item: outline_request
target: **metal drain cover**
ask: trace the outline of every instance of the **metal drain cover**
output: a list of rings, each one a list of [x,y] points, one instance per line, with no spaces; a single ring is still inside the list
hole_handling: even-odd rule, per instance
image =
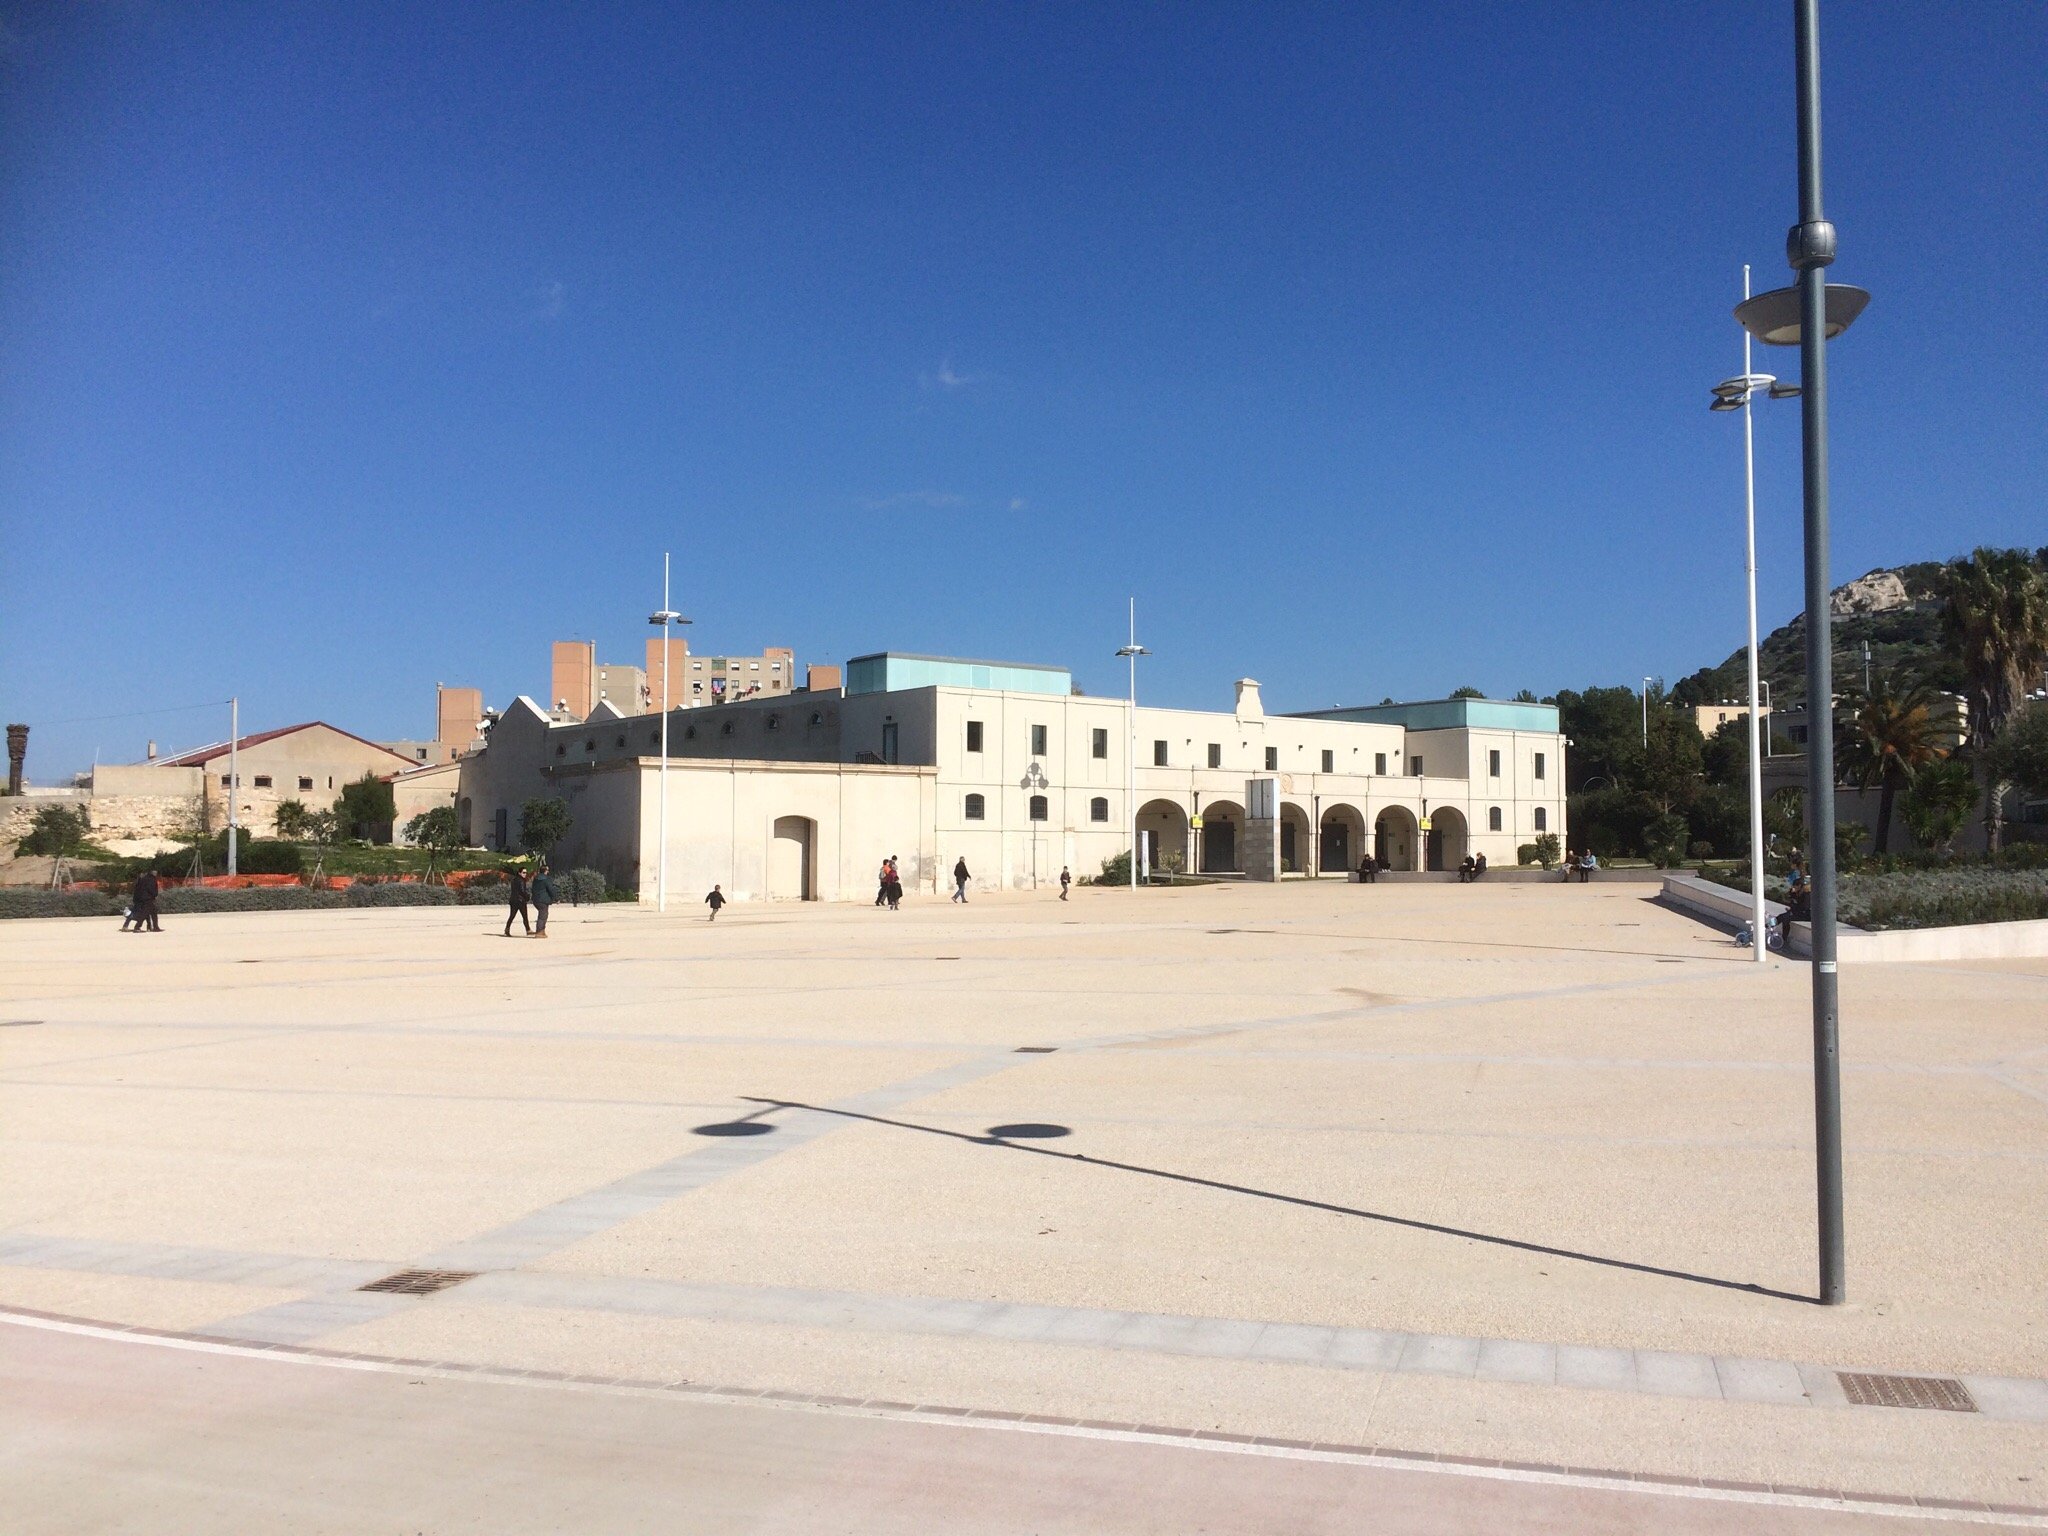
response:
[[[1977,1413],[1977,1406],[1961,1382],[1951,1378],[1844,1372],[1836,1372],[1850,1403],[1857,1405]]]
[[[405,1270],[381,1278],[358,1288],[362,1291],[415,1295],[427,1295],[449,1288],[476,1277],[476,1272],[444,1270]]]
[[[1012,1052],[1020,1054],[1048,1054],[1056,1051],[1057,1047],[1035,1046],[1018,1047]]]

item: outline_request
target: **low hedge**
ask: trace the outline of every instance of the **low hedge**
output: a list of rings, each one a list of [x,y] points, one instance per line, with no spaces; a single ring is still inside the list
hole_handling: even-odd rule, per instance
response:
[[[0,888],[0,919],[54,917],[99,917],[117,915],[126,909],[126,902],[89,888],[58,890],[42,888]]]
[[[2042,919],[2048,919],[2048,870],[2017,870],[1976,867],[1933,871],[1857,874],[1842,876],[1839,909],[1841,921],[1866,930],[1908,929]]]

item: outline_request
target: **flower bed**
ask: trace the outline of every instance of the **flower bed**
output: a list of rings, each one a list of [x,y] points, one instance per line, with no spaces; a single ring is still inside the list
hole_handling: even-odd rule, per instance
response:
[[[1964,867],[1947,869],[1847,874],[1841,878],[1838,914],[1842,922],[1867,930],[1909,929],[2048,919],[2048,870],[2018,870]]]

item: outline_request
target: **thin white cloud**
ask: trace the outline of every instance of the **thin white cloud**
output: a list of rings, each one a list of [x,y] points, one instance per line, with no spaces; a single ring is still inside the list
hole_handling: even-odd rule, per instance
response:
[[[550,280],[533,289],[529,295],[528,319],[534,321],[547,321],[559,318],[564,313],[566,298],[566,284],[559,280]]]
[[[1027,509],[1028,503],[1026,499],[1021,497],[1012,497],[1008,504],[1008,509],[1013,512],[1019,512]]]
[[[957,392],[988,382],[992,375],[984,371],[964,371],[955,368],[949,357],[941,361],[936,372],[919,375],[921,386],[928,389],[935,388],[949,392]]]
[[[943,509],[967,506],[967,498],[954,493],[934,491],[897,492],[886,496],[857,498],[857,503],[862,509],[872,511],[895,510],[907,508]]]

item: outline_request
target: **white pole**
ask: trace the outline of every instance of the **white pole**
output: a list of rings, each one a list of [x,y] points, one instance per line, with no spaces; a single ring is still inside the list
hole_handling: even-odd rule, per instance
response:
[[[672,659],[670,605],[670,554],[665,551],[662,603],[661,645],[662,649],[662,693],[660,733],[660,750],[657,876],[657,913],[665,913],[667,890],[666,874],[669,683],[669,667]]]
[[[1133,596],[1129,601],[1129,669],[1130,675],[1127,726],[1127,805],[1131,829],[1129,880],[1131,891],[1136,892],[1138,880],[1138,807],[1135,796],[1135,672],[1137,656],[1135,634],[1135,600]]]
[[[231,713],[230,766],[228,795],[227,872],[232,877],[238,869],[237,849],[238,837],[238,745],[239,731],[238,696],[230,699]]]
[[[1751,366],[1751,339],[1744,330],[1744,392],[1743,399],[1746,501],[1746,573],[1748,632],[1747,665],[1750,713],[1748,739],[1752,881],[1752,943],[1754,960],[1760,963],[1766,960],[1761,768],[1762,730],[1767,728],[1759,708],[1759,682],[1753,436],[1753,391],[1748,382]],[[1750,296],[1750,268],[1744,264],[1745,302]]]

